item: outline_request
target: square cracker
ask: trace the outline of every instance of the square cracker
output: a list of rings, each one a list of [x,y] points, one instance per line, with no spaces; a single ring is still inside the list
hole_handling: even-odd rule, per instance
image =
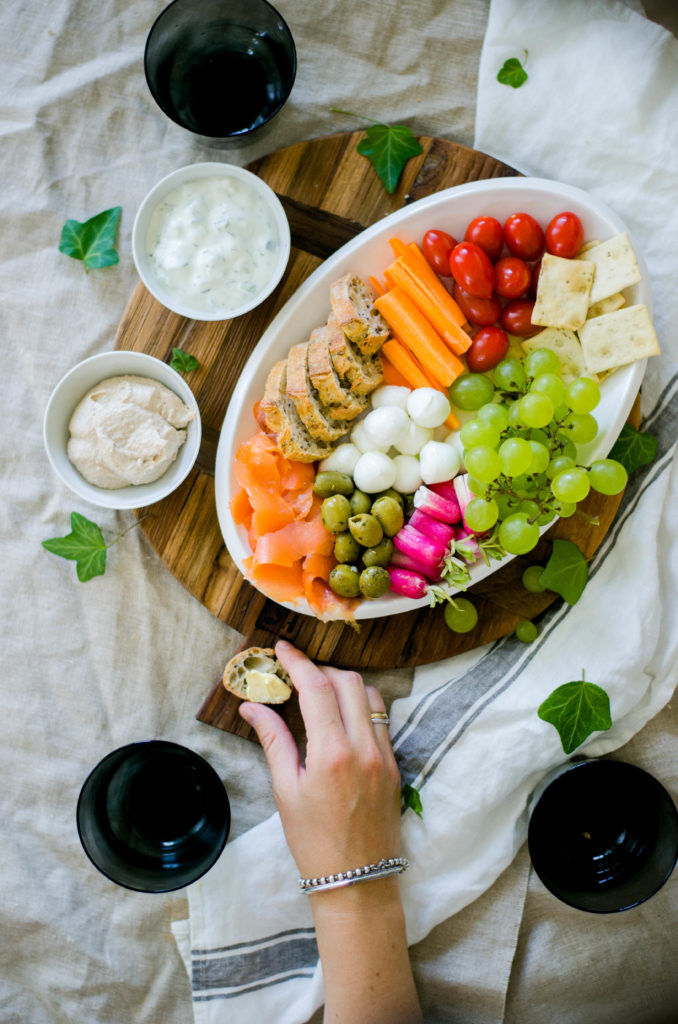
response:
[[[575,330],[585,322],[589,304],[589,297],[594,277],[595,264],[587,259],[568,259],[545,253],[542,260],[538,281],[537,294],[531,318],[533,324]]]
[[[576,334],[571,330],[564,328],[547,328],[538,334],[522,342],[522,348],[525,354],[540,348],[550,349],[560,358],[560,377],[566,385],[571,381],[581,376],[596,377],[587,368],[581,344]]]
[[[589,302],[596,303],[640,281],[641,276],[637,261],[627,233],[623,232],[587,250],[585,258],[596,266]]]
[[[617,292],[612,295],[593,304],[588,308],[587,319],[590,319],[602,315],[613,312],[625,306],[626,302],[625,298],[621,293]]]
[[[642,304],[634,305],[588,320],[579,331],[579,335],[588,371],[597,373],[651,356],[659,354],[660,350],[656,334],[647,307]]]

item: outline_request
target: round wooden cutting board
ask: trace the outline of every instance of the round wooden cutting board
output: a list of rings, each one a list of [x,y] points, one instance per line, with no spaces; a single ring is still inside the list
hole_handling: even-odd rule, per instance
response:
[[[526,564],[547,558],[553,536],[574,539],[588,558],[597,549],[612,521],[621,497],[605,498],[592,492],[583,509],[600,521],[596,527],[579,516],[557,522],[528,558],[517,558],[470,590],[479,612],[479,623],[470,634],[454,634],[444,625],[442,608],[422,610],[360,622],[360,632],[343,623],[324,623],[281,607],[254,589],[234,566],[225,547],[217,519],[214,491],[214,463],[219,434],[229,400],[248,356],[269,322],[302,282],[326,258],[368,226],[406,204],[440,190],[469,181],[518,175],[514,169],[484,154],[438,138],[420,137],[423,153],[407,162],[396,192],[389,197],[367,159],[355,150],[363,132],[336,135],[286,147],[248,166],[278,193],[290,222],[293,249],[284,279],[269,299],[251,313],[228,322],[189,321],[163,308],[140,283],[129,300],[116,335],[116,347],[146,352],[168,362],[175,346],[197,357],[201,367],[185,376],[197,398],[202,418],[203,442],[196,466],[180,489],[152,508],[140,526],[161,559],[186,588],[216,616],[244,635],[246,645],[270,646],[279,636],[294,642],[312,658],[340,666],[369,669],[411,666],[438,660],[492,641],[512,631],[520,619],[531,619],[556,599],[554,593],[529,594],[519,582]],[[212,705],[202,708],[200,718],[230,729],[231,709],[224,707],[221,686]]]

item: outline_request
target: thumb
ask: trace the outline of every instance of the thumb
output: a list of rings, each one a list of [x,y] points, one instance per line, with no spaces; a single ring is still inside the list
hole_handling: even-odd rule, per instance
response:
[[[268,763],[275,789],[282,790],[297,775],[300,763],[298,749],[290,731],[280,715],[268,706],[252,702],[243,702],[239,709],[240,715],[255,731],[260,742]]]

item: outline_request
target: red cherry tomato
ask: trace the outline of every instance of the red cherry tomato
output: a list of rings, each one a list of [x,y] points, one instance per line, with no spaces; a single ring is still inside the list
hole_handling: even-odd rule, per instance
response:
[[[449,277],[451,272],[449,260],[451,252],[457,244],[457,240],[443,230],[431,229],[425,233],[422,242],[422,251],[432,269],[440,275]]]
[[[541,326],[532,324],[531,319],[534,302],[527,299],[513,299],[503,308],[501,318],[501,325],[508,333],[522,337],[529,337],[543,330]]]
[[[528,213],[520,212],[509,216],[504,225],[504,237],[508,247],[514,255],[528,261],[536,260],[542,255],[544,244],[544,233],[538,222]]]
[[[529,293],[531,297],[535,298],[537,293],[539,275],[541,268],[541,259],[532,267],[531,282]]]
[[[494,295],[488,299],[476,297],[467,292],[454,281],[452,294],[455,300],[468,320],[474,325],[487,326],[498,322],[501,314],[501,305],[498,298]]]
[[[583,244],[584,236],[582,223],[576,214],[568,211],[559,214],[551,220],[546,229],[545,236],[546,249],[549,253],[565,258],[574,258],[579,252]]]
[[[465,354],[468,367],[471,372],[485,372],[493,369],[506,355],[509,349],[509,340],[506,334],[501,328],[494,326],[487,326],[478,331],[473,340],[471,345]]]
[[[484,250],[474,243],[465,241],[455,246],[450,255],[450,269],[455,280],[462,288],[473,296],[488,299],[492,296],[494,288],[494,267]]]
[[[527,292],[531,282],[531,271],[524,261],[514,256],[509,256],[498,260],[495,266],[495,289],[498,295],[505,298],[517,298]]]
[[[464,237],[466,241],[473,242],[485,251],[492,262],[496,261],[500,256],[503,248],[504,240],[502,226],[496,218],[489,216],[479,216],[469,223]]]

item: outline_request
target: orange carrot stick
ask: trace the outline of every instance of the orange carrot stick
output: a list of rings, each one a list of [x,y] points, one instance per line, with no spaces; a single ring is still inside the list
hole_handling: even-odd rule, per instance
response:
[[[444,307],[449,309],[460,326],[464,324],[466,319],[462,311],[428,263],[421,250],[415,243],[411,243],[405,250],[398,255],[397,259],[410,270],[413,276],[419,279],[421,286],[430,291],[432,299],[437,298]]]
[[[472,338],[458,325],[456,312],[459,308],[442,284],[440,294],[433,295],[431,289],[412,269],[403,259],[399,258],[386,269],[385,276],[387,281],[402,289],[430,322],[452,351],[460,355],[470,347]]]
[[[393,384],[410,388],[431,387],[440,391],[447,396],[446,390],[435,380],[428,377],[425,371],[406,347],[397,338],[391,338],[383,345],[381,350],[384,378],[387,384]],[[449,415],[445,421],[445,425],[451,430],[459,428],[460,422],[451,410]]]
[[[386,289],[380,280],[375,276],[369,276],[369,282],[375,292],[379,296],[383,295]]]
[[[389,244],[390,244],[396,258],[407,251],[408,247],[402,240],[396,237],[389,238]]]
[[[435,386],[437,390],[443,390],[438,383],[433,384],[407,348],[396,338],[390,338],[382,347],[381,352],[403,378],[410,389]]]
[[[410,388],[412,386],[407,379],[386,357],[383,352],[383,346],[380,354],[382,363],[384,380],[387,385],[391,385]]]
[[[393,331],[427,368],[428,372],[444,387],[448,387],[464,370],[463,364],[447,347],[430,323],[406,294],[400,288],[396,287],[377,299],[374,304],[382,314]]]

